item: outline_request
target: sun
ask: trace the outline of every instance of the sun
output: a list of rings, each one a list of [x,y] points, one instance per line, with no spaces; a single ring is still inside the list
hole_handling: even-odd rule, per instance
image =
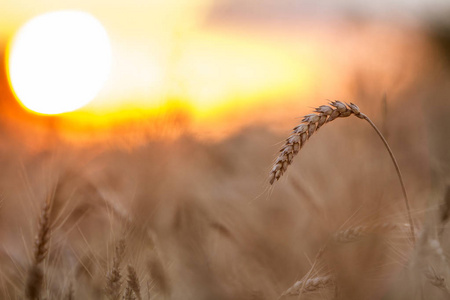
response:
[[[112,52],[110,42],[106,31],[100,22],[90,14],[78,11],[58,11],[44,14],[33,18],[20,28],[12,40],[8,52],[7,61],[9,82],[19,102],[26,108],[34,112],[45,114],[58,114],[76,110],[84,106],[94,99],[108,78],[112,63]]]

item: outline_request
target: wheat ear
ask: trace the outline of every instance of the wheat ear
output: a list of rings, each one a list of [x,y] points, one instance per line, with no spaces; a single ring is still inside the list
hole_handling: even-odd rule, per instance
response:
[[[140,286],[138,277],[135,269],[130,265],[128,265],[127,270],[128,270],[127,285],[136,296],[138,300],[142,300],[141,294],[140,291]]]
[[[125,300],[136,300],[136,299],[130,286],[128,284],[125,289],[124,295],[122,299]]]
[[[334,279],[332,275],[323,276],[315,277],[305,280],[298,281],[291,287],[282,294],[282,296],[289,296],[296,295],[305,294],[309,292],[314,292],[319,290],[330,286],[334,284]]]
[[[38,233],[35,240],[34,251],[34,260],[28,272],[28,276],[26,282],[25,293],[27,298],[31,300],[39,299],[41,291],[44,278],[44,275],[40,265],[42,261],[46,258],[48,251],[48,246],[50,238],[50,207],[50,201],[46,201],[42,209],[39,221]]]
[[[47,255],[48,251],[48,247],[50,236],[50,203],[46,201],[42,209],[41,215],[39,221],[39,227],[38,234],[36,237],[34,251],[34,262],[36,265],[41,263]]]
[[[407,211],[409,221],[411,228],[412,239],[415,243],[415,236],[413,222],[411,215],[409,202],[400,169],[393,153],[382,134],[371,120],[365,114],[361,113],[359,107],[353,103],[345,104],[340,101],[331,101],[330,106],[322,105],[315,109],[314,113],[304,116],[302,123],[294,128],[292,134],[288,137],[279,154],[270,172],[269,179],[271,185],[282,176],[292,162],[294,157],[304,145],[309,138],[322,126],[338,118],[347,117],[353,115],[368,122],[376,132],[383,142],[391,158],[396,170],[400,183]]]
[[[401,224],[393,223],[376,223],[378,224],[366,225],[361,225],[353,227],[338,231],[332,235],[335,242],[342,243],[349,243],[357,241],[362,238],[372,233],[376,232],[389,231],[393,231],[398,229],[402,230],[402,229],[410,227],[408,223]]]
[[[121,293],[121,278],[122,278],[120,269],[120,265],[124,254],[125,248],[125,244],[124,240],[120,240],[118,244],[117,244],[115,248],[115,252],[113,260],[113,265],[111,270],[106,277],[107,281],[105,290],[107,297],[111,300],[119,300]]]

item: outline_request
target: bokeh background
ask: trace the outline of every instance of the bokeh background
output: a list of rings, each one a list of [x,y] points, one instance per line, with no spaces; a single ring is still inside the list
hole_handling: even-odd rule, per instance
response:
[[[281,3],[242,1],[196,1],[138,1],[105,3],[101,1],[64,1],[60,2],[44,1],[37,4],[26,1],[3,1],[0,36],[4,57],[7,45],[17,30],[28,20],[46,12],[71,9],[89,12],[103,24],[110,38],[113,52],[113,68],[107,83],[91,104],[77,112],[54,118],[58,128],[111,127],[111,124],[133,124],[137,119],[140,127],[150,119],[155,119],[165,111],[174,111],[183,117],[195,131],[205,135],[223,136],[226,132],[235,131],[244,124],[273,121],[271,115],[279,122],[291,111],[329,99],[349,99],[353,101],[381,102],[384,92],[394,104],[418,87],[417,82],[434,81],[436,77],[441,79],[447,56],[448,4],[444,1],[385,1],[369,4],[358,1],[324,1],[319,4],[312,1],[285,1]],[[2,111],[17,118],[21,113],[14,108],[14,101],[5,78],[5,66],[2,66]],[[205,130],[213,126],[216,130]]]
[[[64,299],[72,288],[75,299],[98,299],[104,296],[105,277],[111,267],[114,246],[119,239],[127,239],[125,262],[137,268],[144,295],[152,299],[275,299],[307,273],[317,252],[337,230],[364,224],[403,223],[407,221],[396,175],[387,153],[369,125],[355,118],[334,121],[314,135],[279,182],[270,188],[266,178],[279,148],[300,117],[329,100],[354,101],[377,125],[389,141],[403,172],[418,231],[432,223],[450,179],[450,2],[443,0],[339,1],[201,0],[155,1],[0,1],[0,234],[1,296],[5,299],[22,299],[40,211],[44,199],[53,199],[51,248],[44,265],[45,279],[42,295],[48,299]],[[28,20],[46,12],[71,9],[89,12],[103,24],[111,40],[113,55],[112,73],[102,90],[90,104],[74,112],[50,116],[33,114],[19,106],[7,80],[6,49],[15,32]],[[340,299],[445,299],[449,295],[426,282],[426,278],[404,272],[413,258],[410,239],[398,233],[372,236],[355,245],[335,245],[313,274],[336,274]],[[426,264],[449,277],[447,263],[429,259]],[[331,299],[336,292],[327,290],[304,298]],[[446,256],[450,240],[444,236],[442,243]]]

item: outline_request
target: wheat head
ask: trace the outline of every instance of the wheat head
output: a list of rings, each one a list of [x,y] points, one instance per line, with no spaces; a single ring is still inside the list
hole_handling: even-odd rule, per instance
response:
[[[339,118],[348,117],[353,114],[360,118],[364,118],[364,116],[356,105],[352,103],[346,105],[339,101],[333,101],[329,103],[332,106],[322,105],[314,110],[315,113],[309,114],[302,119],[302,123],[294,128],[292,134],[287,138],[285,143],[281,149],[279,155],[274,164],[270,173],[269,180],[270,184],[272,184],[282,176],[286,171],[288,167],[292,162],[294,157],[305,144],[308,139],[321,127],[325,124]]]
[[[304,294],[317,291],[324,288],[332,286],[334,283],[334,278],[330,274],[326,276],[320,276],[311,278],[304,281],[302,280],[298,281],[291,287],[282,294],[282,296],[290,296]]]
[[[49,219],[50,215],[50,203],[46,202],[45,203],[41,212],[41,215],[39,220],[39,224],[38,233],[35,240],[34,255],[34,259],[36,265],[42,262],[45,258],[47,254],[48,250],[48,244],[50,237],[50,223]]]
[[[127,288],[128,286],[131,290],[134,293],[138,300],[139,300],[143,299],[141,297],[139,280],[135,269],[130,265],[128,265],[127,269],[128,273],[127,282]]]
[[[121,293],[121,285],[122,287],[121,278],[122,278],[121,273],[120,266],[125,250],[125,241],[121,239],[117,245],[116,244],[115,251],[112,269],[108,273],[106,277],[107,280],[106,285],[105,292],[107,296],[110,300],[119,300]]]
[[[42,287],[44,280],[44,274],[41,268],[40,264],[47,256],[50,237],[50,231],[51,227],[50,220],[50,212],[51,206],[50,201],[46,201],[43,206],[39,220],[38,233],[35,239],[34,250],[34,260],[28,271],[25,286],[25,294],[27,298],[32,300],[39,299]]]
[[[412,239],[415,243],[415,236],[413,223],[411,215],[409,202],[400,169],[393,153],[383,135],[371,120],[364,114],[360,110],[358,106],[352,103],[346,104],[340,101],[331,101],[330,105],[322,105],[315,109],[314,113],[304,116],[302,123],[294,128],[292,133],[286,140],[269,174],[269,181],[271,185],[283,175],[299,151],[310,137],[321,127],[325,124],[330,122],[338,118],[348,117],[353,115],[368,122],[376,132],[383,142],[391,158],[397,173],[401,186],[411,230]]]
[[[333,234],[333,238],[335,242],[342,243],[349,243],[357,241],[362,238],[370,234],[377,232],[388,232],[396,230],[403,230],[410,227],[408,223],[392,223],[386,222],[388,223],[379,223],[367,225],[361,225],[353,227],[348,228],[343,230],[340,230]]]

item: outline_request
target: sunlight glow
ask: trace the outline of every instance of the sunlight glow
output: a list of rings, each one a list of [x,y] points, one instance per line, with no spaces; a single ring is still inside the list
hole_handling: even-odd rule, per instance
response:
[[[112,53],[108,35],[100,22],[88,13],[76,11],[57,11],[38,16],[26,23],[17,33],[11,43],[8,58],[8,66],[9,80],[16,96],[23,106],[32,111],[43,114],[56,114],[73,111],[84,106],[94,99],[108,78],[112,62]]]

